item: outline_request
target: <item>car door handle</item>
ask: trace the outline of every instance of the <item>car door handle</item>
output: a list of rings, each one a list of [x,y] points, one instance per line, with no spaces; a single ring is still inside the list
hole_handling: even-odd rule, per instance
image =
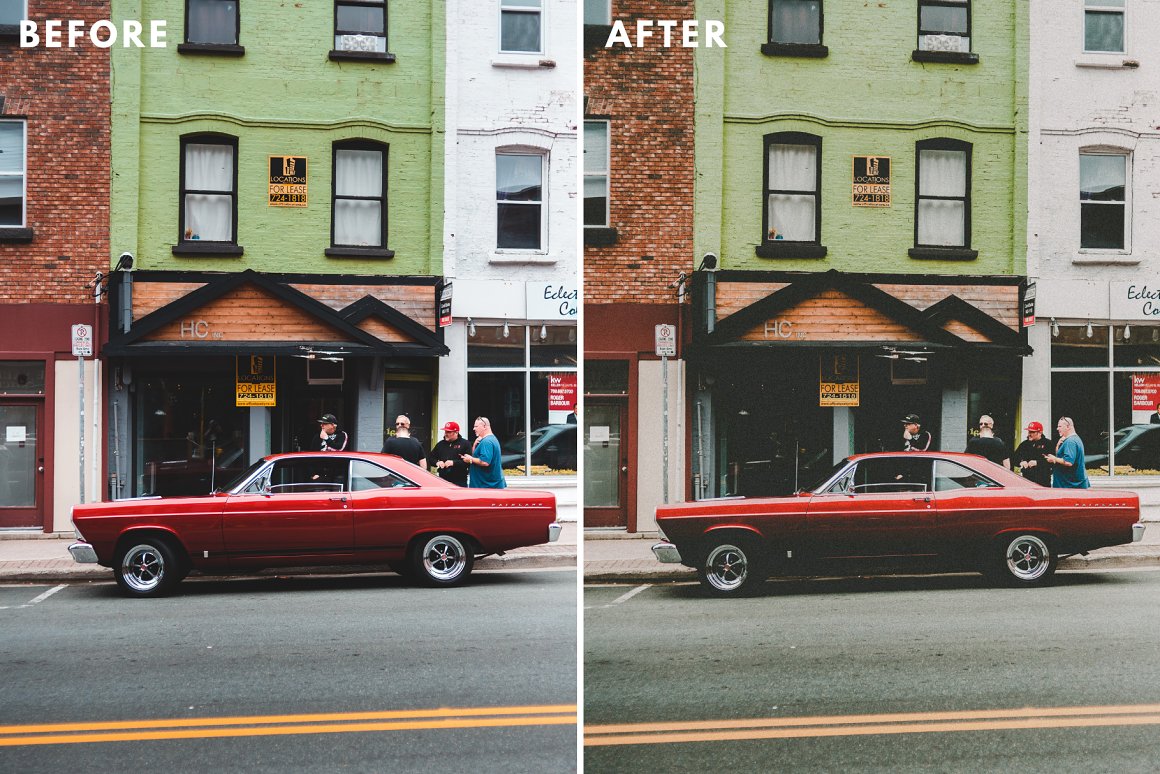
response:
[[[332,502],[341,502],[345,503],[348,498],[345,496],[340,496],[336,497],[331,497],[328,499]]]
[[[930,503],[932,499],[929,495],[924,497],[917,497],[911,499],[916,502],[923,502]]]

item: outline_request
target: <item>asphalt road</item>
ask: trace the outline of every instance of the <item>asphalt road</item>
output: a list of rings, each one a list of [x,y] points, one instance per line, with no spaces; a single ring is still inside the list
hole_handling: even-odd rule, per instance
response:
[[[977,575],[770,581],[758,597],[726,600],[706,597],[696,585],[587,586],[584,593],[585,729],[584,769],[588,774],[653,771],[808,772],[1155,772],[1160,750],[1160,571],[1061,572],[1055,586],[1037,589],[995,589]]]
[[[415,589],[393,574],[329,577],[187,580],[174,597],[152,600],[123,599],[110,582],[60,586],[0,585],[0,772],[123,771],[206,772],[340,772],[353,771],[568,772],[576,769],[576,575],[572,571],[477,572],[468,586],[452,589]]]

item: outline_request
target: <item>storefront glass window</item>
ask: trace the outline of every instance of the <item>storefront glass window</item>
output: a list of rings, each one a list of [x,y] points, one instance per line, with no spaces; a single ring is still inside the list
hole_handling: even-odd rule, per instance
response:
[[[611,360],[585,360],[585,372],[584,377],[586,393],[601,395],[617,395],[628,394],[628,365],[627,361]]]
[[[1160,476],[1160,328],[1148,325],[1092,325],[1092,337],[1087,336],[1087,326],[1061,326],[1059,335],[1052,338],[1052,430],[1059,416],[1071,416],[1085,447],[1086,465],[1089,476]],[[1108,365],[1108,338],[1112,365]],[[1093,355],[1093,351],[1102,352],[1102,359]]]
[[[0,394],[15,395],[39,395],[44,394],[45,386],[45,367],[43,361],[9,361],[0,363]]]
[[[503,336],[503,326],[476,325],[468,340],[468,426],[478,416],[488,417],[503,451],[503,466],[506,476],[574,475],[577,467],[576,405],[577,383],[575,327],[546,325],[508,326],[508,336]]]
[[[135,468],[137,473],[134,495],[189,495],[206,494],[227,482],[245,468],[248,462],[246,451],[248,420],[248,409],[235,407],[234,373],[230,372],[219,377],[209,374],[185,374],[165,376],[137,375]]]

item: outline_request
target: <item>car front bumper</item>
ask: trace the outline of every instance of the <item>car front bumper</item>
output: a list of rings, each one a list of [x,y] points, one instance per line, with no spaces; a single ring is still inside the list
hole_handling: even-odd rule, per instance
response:
[[[92,546],[86,542],[80,541],[70,545],[68,549],[75,562],[85,564],[98,562],[98,558]]]
[[[682,559],[676,546],[668,541],[663,541],[652,546],[652,550],[658,561],[665,563],[681,563]]]
[[[1145,525],[1139,522],[1132,525],[1132,542],[1140,542],[1143,537],[1145,529]]]
[[[562,524],[558,522],[555,522],[548,525],[548,542],[557,542],[562,532],[563,528]]]

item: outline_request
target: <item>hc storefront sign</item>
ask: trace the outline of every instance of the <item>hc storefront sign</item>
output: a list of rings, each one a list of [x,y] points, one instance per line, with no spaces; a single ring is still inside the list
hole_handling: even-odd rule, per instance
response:
[[[1109,300],[1110,318],[1114,320],[1137,321],[1154,320],[1160,322],[1160,282],[1133,281],[1131,282],[1117,282],[1109,283],[1110,296]]]
[[[219,331],[211,331],[209,322],[202,320],[194,320],[186,319],[179,322],[179,331],[181,339],[214,339],[218,340],[223,339],[223,334]]]
[[[563,283],[529,282],[525,284],[527,319],[532,320],[577,320],[579,305],[579,294],[576,286]]]

